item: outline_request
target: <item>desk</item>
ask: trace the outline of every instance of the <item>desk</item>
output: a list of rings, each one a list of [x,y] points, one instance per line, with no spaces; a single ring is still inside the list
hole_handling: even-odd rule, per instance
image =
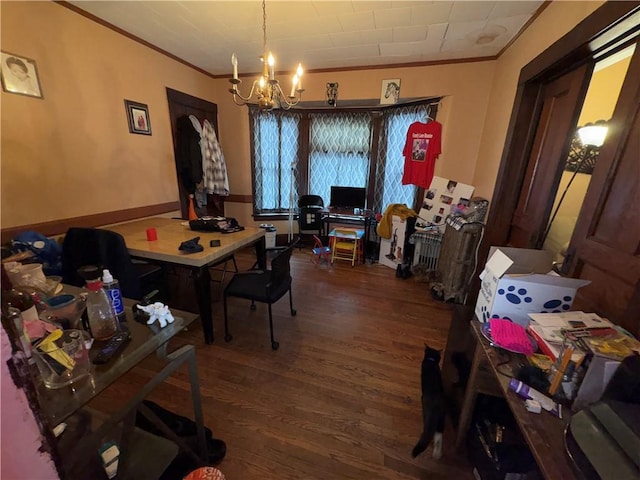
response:
[[[323,214],[322,220],[324,227],[324,236],[328,236],[332,230],[331,225],[347,225],[357,227],[364,230],[364,256],[376,262],[379,254],[369,243],[378,241],[375,229],[377,225],[377,221],[372,216],[335,214],[327,212]]]
[[[181,439],[174,439],[188,454],[201,463],[207,457],[203,422],[203,418],[195,356],[195,348],[190,344],[166,355],[167,342],[185,327],[197,319],[197,315],[175,310],[171,311],[176,321],[161,329],[155,323],[152,327],[135,322],[130,308],[133,302],[125,299],[128,323],[131,334],[131,340],[118,356],[105,365],[94,365],[90,376],[80,379],[71,386],[55,390],[47,389],[41,381],[35,385],[40,412],[49,430],[76,414],[94,398],[147,357],[155,351],[167,361],[167,365],[143,387],[116,413],[107,419],[101,426],[69,445],[64,435],[72,436],[74,432],[66,432],[60,437],[58,450],[67,476],[73,479],[77,470],[83,471],[85,464],[96,457],[97,450],[104,441],[105,435],[122,422],[122,439],[119,445],[120,453],[120,462],[119,471],[125,473],[129,464],[134,468],[136,452],[128,448],[137,410],[147,416],[147,407],[141,404],[145,397],[184,363],[188,363],[194,415],[197,426],[199,455],[182,443]],[[65,292],[74,293],[80,292],[80,288],[65,286]],[[172,458],[162,460],[171,462]],[[37,373],[31,378],[38,378]]]
[[[570,459],[565,451],[564,430],[568,422],[568,411],[564,419],[560,419],[543,410],[540,414],[529,413],[524,406],[524,400],[508,388],[509,378],[498,371],[497,365],[501,362],[497,348],[491,347],[480,331],[481,323],[472,318],[470,327],[477,342],[462,408],[456,442],[456,446],[460,446],[466,436],[483,366],[488,366],[497,381],[500,390],[507,402],[534,456],[541,471],[546,478],[552,480],[558,479],[569,480],[578,478],[574,472]],[[500,371],[510,372],[510,364],[500,365]]]
[[[200,232],[191,230],[188,225],[182,225],[186,221],[160,217],[152,217],[131,222],[103,227],[122,235],[132,258],[133,257],[186,266],[192,270],[195,290],[206,344],[211,344],[214,340],[213,322],[210,287],[210,279],[208,267],[250,245],[255,245],[259,268],[266,268],[265,239],[265,229],[246,227],[243,231],[224,234],[217,232]],[[205,248],[202,252],[192,253],[183,252],[178,249],[181,243],[197,236],[201,238],[199,244]],[[146,236],[146,228],[156,228],[158,237],[157,241],[147,241]],[[217,238],[222,244],[218,247],[209,247],[209,241]]]

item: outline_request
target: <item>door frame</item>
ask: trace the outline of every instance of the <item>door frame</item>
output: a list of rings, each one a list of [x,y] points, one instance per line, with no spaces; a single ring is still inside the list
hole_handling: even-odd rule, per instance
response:
[[[490,246],[507,245],[512,220],[522,188],[534,139],[542,101],[542,91],[545,84],[585,64],[602,58],[635,42],[640,35],[640,25],[637,19],[640,14],[640,2],[607,2],[600,7],[523,68],[519,76],[518,85],[492,200],[492,205],[501,207],[490,209],[485,237],[479,250],[478,264],[483,265],[486,261]],[[476,293],[467,301],[475,302],[480,283],[476,277],[471,291]]]

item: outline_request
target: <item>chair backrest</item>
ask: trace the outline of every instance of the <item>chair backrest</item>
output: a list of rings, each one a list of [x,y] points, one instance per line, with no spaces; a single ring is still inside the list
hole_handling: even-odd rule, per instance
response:
[[[118,233],[107,230],[92,228],[82,228],[72,227],[66,233],[62,247],[62,282],[76,286],[85,286],[85,281],[77,272],[78,268],[87,265],[95,265],[102,268],[108,268],[113,276],[119,281],[122,294],[128,298],[141,298],[141,292],[140,281],[134,268],[123,237]]]
[[[297,237],[287,246],[287,248],[279,252],[271,261],[271,280],[274,286],[279,285],[289,280],[291,276],[290,273],[290,260],[293,249],[299,240]]]
[[[321,240],[317,235],[313,235],[314,241],[313,249],[314,248],[323,248],[324,246]]]
[[[317,195],[303,195],[299,197],[298,203],[298,207],[302,208],[303,207],[311,207],[324,208],[324,202],[321,196]]]

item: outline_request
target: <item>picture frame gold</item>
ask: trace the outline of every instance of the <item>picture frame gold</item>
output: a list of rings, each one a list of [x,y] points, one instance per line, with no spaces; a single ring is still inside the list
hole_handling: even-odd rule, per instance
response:
[[[43,99],[43,95],[35,60],[19,55],[4,51],[0,51],[0,76],[3,91],[15,94]]]

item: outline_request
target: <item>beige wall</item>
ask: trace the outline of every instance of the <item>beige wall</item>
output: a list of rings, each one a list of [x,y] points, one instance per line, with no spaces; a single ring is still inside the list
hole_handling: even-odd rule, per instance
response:
[[[488,199],[492,198],[516,91],[518,78],[523,67],[605,2],[600,1],[578,2],[557,1],[551,3],[517,40],[497,61],[495,75],[488,108],[474,177],[475,193]]]
[[[2,228],[176,201],[178,196],[165,86],[213,101],[214,80],[52,2],[2,2],[1,34],[2,50],[36,60],[44,98],[40,99],[1,92],[1,164]],[[129,134],[123,99],[148,104],[153,136]]]
[[[2,2],[2,50],[37,60],[45,100],[2,93],[2,163],[1,172],[2,228],[169,202],[178,200],[165,86],[218,103],[220,140],[226,157],[232,194],[251,195],[248,118],[247,109],[233,105],[225,79],[213,80],[54,3]],[[382,79],[401,78],[401,97],[445,96],[438,118],[443,125],[443,152],[436,164],[436,174],[476,185],[476,194],[491,198],[520,68],[597,7],[601,2],[561,2],[552,4],[500,60],[465,64],[364,71],[306,74],[304,100],[324,100],[327,81],[340,82],[339,99],[379,98]],[[153,136],[129,134],[123,103],[125,98],[149,105]],[[251,205],[228,203],[227,214],[238,218],[241,223],[252,225]]]

